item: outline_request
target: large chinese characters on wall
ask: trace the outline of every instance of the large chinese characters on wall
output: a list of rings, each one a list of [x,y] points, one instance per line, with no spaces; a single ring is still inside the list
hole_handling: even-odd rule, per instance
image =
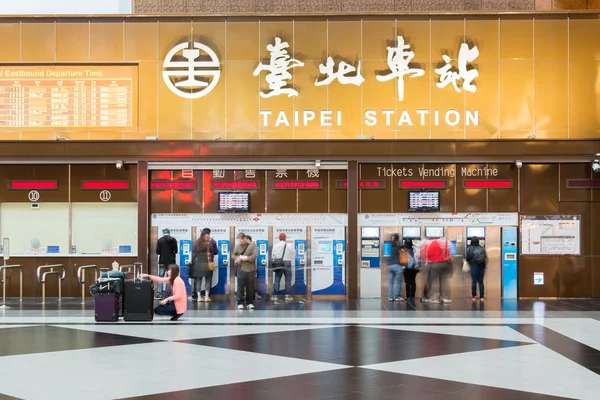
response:
[[[408,19],[365,18],[354,20],[328,20],[308,19],[229,22],[223,27],[215,23],[209,35],[201,23],[196,25],[189,44],[180,56],[177,81],[171,76],[169,80],[178,90],[169,91],[174,107],[179,101],[185,114],[190,111],[177,91],[193,95],[191,115],[182,115],[185,121],[191,119],[192,138],[253,139],[353,139],[357,138],[440,139],[473,139],[580,138],[595,136],[600,129],[600,81],[598,77],[600,46],[584,45],[574,39],[599,21],[567,20],[560,16],[541,20],[493,16],[485,18],[419,17]],[[202,46],[211,47],[212,53],[203,51]]]
[[[597,138],[600,132],[600,41],[589,38],[600,37],[600,19],[597,14],[554,14],[545,16],[479,15],[460,16],[438,15],[385,16],[215,17],[178,17],[113,21],[100,18],[69,21],[28,19],[3,21],[1,60],[7,65],[21,65],[28,62],[38,65],[83,65],[90,70],[99,65],[136,65],[131,88],[133,116],[128,124],[108,124],[113,112],[105,109],[99,119],[109,126],[40,126],[17,124],[0,128],[2,140],[27,140],[146,140],[149,136],[164,140],[349,139],[361,138],[389,139],[522,139],[530,137],[557,139]],[[20,104],[17,122],[22,112],[39,119],[40,94],[44,89],[25,92],[4,67],[0,71],[13,87],[9,95]],[[80,97],[67,87],[59,95]],[[47,106],[46,117],[53,113]]]

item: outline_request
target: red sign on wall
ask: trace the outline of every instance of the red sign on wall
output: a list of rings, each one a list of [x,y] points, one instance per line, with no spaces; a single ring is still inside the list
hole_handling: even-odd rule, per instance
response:
[[[155,180],[150,182],[150,189],[153,190],[196,190],[196,181],[163,181]]]
[[[296,180],[294,181],[273,181],[273,189],[291,189],[293,190],[298,189],[302,190],[303,189],[322,189],[322,181],[304,181]]]
[[[256,190],[260,189],[260,181],[211,181],[211,189],[216,190]]]

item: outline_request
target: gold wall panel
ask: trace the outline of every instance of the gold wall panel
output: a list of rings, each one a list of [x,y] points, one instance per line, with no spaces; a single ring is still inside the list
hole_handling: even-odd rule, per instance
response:
[[[55,54],[55,23],[41,23],[27,22],[21,24],[21,62],[52,62],[56,61]]]
[[[554,14],[550,15],[442,15],[389,16],[287,17],[137,18],[133,19],[103,18],[92,19],[0,21],[0,63],[134,63],[139,65],[138,125],[130,129],[106,129],[106,138],[102,132],[65,131],[62,135],[70,139],[143,139],[147,136],[169,139],[209,140],[217,136],[225,140],[250,139],[353,139],[359,136],[405,139],[522,139],[534,133],[539,139],[594,138],[600,136],[600,41],[589,38],[600,37],[600,20],[597,14],[574,15]],[[171,47],[194,39],[215,51],[221,67],[219,81],[210,93],[195,99],[181,98],[165,85],[162,74],[164,60]],[[286,71],[292,76],[284,84],[297,91],[297,95],[260,96],[260,92],[269,92],[268,71],[252,75],[260,62],[269,66],[270,53],[267,47],[275,42],[275,36],[289,43],[288,56],[305,64]],[[358,69],[364,79],[361,85],[343,84],[336,78],[329,85],[315,86],[316,82],[328,78],[318,70],[328,57],[335,59],[334,72],[338,70],[341,60]],[[462,43],[478,47],[479,56],[467,64],[467,71],[475,69],[479,75],[472,82],[475,92],[464,90],[464,78],[458,74],[459,51]],[[402,36],[409,52],[396,56],[400,76],[383,82],[376,78],[392,73],[388,64],[388,48],[396,48],[398,35]],[[0,128],[0,140],[53,138],[52,132],[41,130],[22,135],[19,129]],[[458,81],[439,88],[441,77],[435,70],[445,67],[442,55],[446,55]],[[405,70],[404,61],[410,61],[408,68],[423,70],[422,77]],[[478,121],[467,124],[467,116],[476,113]],[[266,125],[260,110],[271,112]],[[321,115],[321,111],[331,112],[331,121]],[[399,99],[399,86],[403,91],[403,100]],[[305,111],[309,118],[304,124]]]
[[[106,23],[102,24],[94,23],[90,24],[89,49],[90,47],[90,61],[113,62],[124,61],[124,45],[123,36],[125,23],[117,22],[115,23]]]
[[[90,23],[56,23],[56,61],[63,62],[76,62],[89,61],[90,57]],[[106,29],[110,30],[110,26]]]
[[[0,47],[2,50],[0,53],[0,62],[19,62],[21,57],[21,27],[20,23],[0,23]]]

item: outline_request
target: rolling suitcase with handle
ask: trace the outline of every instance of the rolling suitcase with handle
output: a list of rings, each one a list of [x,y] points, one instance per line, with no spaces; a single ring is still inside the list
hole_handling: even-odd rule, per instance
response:
[[[119,317],[119,299],[122,295],[115,290],[119,288],[119,283],[122,283],[122,280],[115,280],[108,279],[104,280],[99,280],[99,291],[94,295],[95,317],[96,322],[116,322]],[[110,284],[112,280],[113,285]]]
[[[154,312],[153,310],[154,292],[153,282],[150,280],[134,279],[134,280],[125,280],[124,301],[124,310],[123,315],[125,321],[152,321]]]

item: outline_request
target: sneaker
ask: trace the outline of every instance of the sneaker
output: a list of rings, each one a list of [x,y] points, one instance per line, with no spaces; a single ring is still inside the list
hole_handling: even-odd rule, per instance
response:
[[[278,296],[274,295],[272,296],[271,297],[271,301],[276,302],[278,302]]]
[[[447,304],[452,303],[452,300],[446,298],[442,298],[441,301],[443,304]]]
[[[204,301],[207,302],[211,302],[212,301],[210,297],[206,296]]]
[[[244,305],[243,304],[239,304],[237,308],[239,309],[237,310],[244,310]]]
[[[285,298],[286,303],[288,301],[294,301],[294,298],[290,295],[286,295]]]
[[[255,308],[253,304],[249,304],[248,307],[249,310],[253,310]]]
[[[394,300],[397,302],[404,302],[405,300],[404,298],[400,297],[399,297]]]
[[[476,295],[475,297],[474,295],[472,298],[472,301],[476,301],[477,299]]]
[[[422,297],[420,301],[423,303],[430,303],[430,300],[428,298]]]
[[[255,297],[257,300],[261,300],[261,296],[257,293]]]
[[[162,297],[160,295],[156,295],[155,297],[154,295],[154,300],[162,300]]]
[[[198,302],[204,302],[205,300],[205,298],[200,296],[198,299]]]
[[[170,319],[172,321],[178,321],[183,314],[177,314]]]
[[[485,300],[484,297],[481,297],[480,300],[481,301],[483,302]]]
[[[388,301],[390,302],[394,302],[394,299],[393,298],[389,298]]]

